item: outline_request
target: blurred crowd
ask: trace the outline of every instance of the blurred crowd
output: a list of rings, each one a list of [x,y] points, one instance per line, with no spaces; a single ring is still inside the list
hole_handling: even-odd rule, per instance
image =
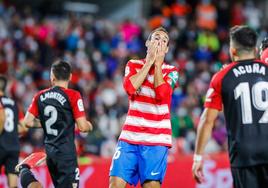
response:
[[[185,0],[152,0],[149,16],[135,20],[126,19],[119,23],[115,23],[106,18],[94,18],[89,15],[78,16],[70,14],[55,16],[49,16],[41,17],[35,12],[29,8],[19,9],[15,7],[0,5],[0,73],[8,76],[9,81],[8,94],[17,100],[21,108],[25,112],[33,97],[36,92],[49,86],[49,71],[51,63],[58,58],[62,58],[72,63],[73,75],[70,87],[80,91],[83,97],[89,118],[93,123],[95,132],[88,134],[76,133],[78,150],[81,155],[89,153],[100,155],[104,157],[109,157],[113,154],[120,131],[128,109],[128,100],[122,86],[122,80],[124,73],[124,67],[129,59],[144,58],[146,53],[145,42],[151,30],[159,26],[163,26],[169,31],[170,41],[169,51],[166,57],[167,62],[178,67],[180,71],[179,86],[174,92],[172,103],[172,126],[174,142],[173,153],[193,153],[197,124],[203,108],[204,99],[212,75],[220,69],[222,65],[230,61],[228,54],[228,30],[232,25],[247,24],[257,30],[261,36],[266,36],[266,30],[261,23],[262,11],[251,1],[242,1],[232,2],[225,0],[217,1],[201,0],[196,3],[189,3]],[[226,134],[224,118],[222,114],[218,119],[211,139],[207,148],[207,152],[214,152],[226,150]],[[21,137],[23,152],[30,153],[34,150],[43,149],[43,133],[41,129],[33,129]]]

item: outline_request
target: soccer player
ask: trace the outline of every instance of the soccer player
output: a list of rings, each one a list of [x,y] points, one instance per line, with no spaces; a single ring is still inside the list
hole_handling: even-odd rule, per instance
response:
[[[224,109],[225,116],[228,134],[228,147],[234,186],[236,188],[260,188],[268,184],[268,146],[267,148],[268,139],[268,79],[267,75],[268,71],[268,65],[261,61],[256,59],[257,52],[256,47],[257,35],[254,30],[246,26],[236,26],[230,29],[230,48],[229,52],[233,62],[214,75],[211,81],[209,89],[206,96],[205,107],[200,120],[197,133],[197,138],[192,171],[194,177],[199,184],[203,181],[202,160],[205,146],[210,136],[216,119],[219,112]]]
[[[92,130],[92,124],[86,120],[84,108],[80,93],[74,90],[68,88],[68,84],[71,77],[71,66],[65,61],[60,60],[53,63],[50,76],[52,87],[41,91],[35,95],[24,119],[24,124],[28,127],[40,126],[41,123],[45,136],[44,142],[47,156],[46,161],[53,183],[56,188],[66,188],[79,187],[79,170],[77,162],[77,156],[74,141],[74,135],[75,123],[81,132],[87,132]],[[34,123],[35,119],[40,119],[40,124]]]
[[[8,186],[11,188],[17,187],[17,176],[15,171],[15,167],[18,162],[20,149],[19,144],[19,138],[18,136],[19,132],[23,132],[25,130],[18,124],[22,122],[23,116],[22,112],[19,109],[15,101],[9,97],[5,96],[5,92],[7,84],[7,79],[2,75],[0,75],[0,171],[3,164],[5,167],[5,172],[7,176],[8,182]]]
[[[129,97],[129,108],[126,120],[117,145],[116,151],[114,155],[110,170],[110,188],[124,188],[128,184],[136,185],[139,180],[143,188],[150,188],[148,187],[160,188],[166,171],[168,148],[171,147],[171,133],[170,110],[171,96],[178,79],[178,72],[175,67],[164,63],[164,59],[165,55],[168,51],[169,37],[167,31],[161,27],[152,31],[146,42],[147,52],[146,58],[141,60],[131,60],[126,64],[124,81],[123,85]]]

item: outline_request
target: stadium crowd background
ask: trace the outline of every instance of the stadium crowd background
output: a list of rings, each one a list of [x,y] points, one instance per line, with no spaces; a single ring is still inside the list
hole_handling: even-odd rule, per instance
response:
[[[174,142],[173,153],[192,153],[196,134],[196,128],[203,105],[205,95],[212,75],[220,69],[222,65],[229,62],[228,49],[228,30],[231,25],[247,24],[257,30],[262,38],[268,33],[260,21],[263,13],[250,1],[239,1],[231,2],[226,0],[216,1],[203,0],[196,4],[189,4],[183,0],[172,1],[154,0],[150,9],[150,16],[137,20],[126,20],[117,24],[105,18],[94,18],[88,15],[78,17],[72,14],[57,16],[58,17],[47,15],[43,17],[35,11],[29,8],[19,9],[11,5],[0,4],[0,73],[8,76],[9,82],[8,93],[17,100],[21,108],[25,112],[34,95],[38,90],[49,87],[49,69],[51,64],[56,57],[61,57],[71,62],[73,67],[73,74],[71,87],[80,91],[84,99],[88,115],[94,126],[94,132],[89,134],[77,134],[80,155],[89,153],[108,157],[112,156],[124,120],[127,112],[128,100],[122,86],[122,80],[124,73],[124,67],[128,60],[144,57],[146,50],[144,44],[151,30],[161,25],[169,31],[170,39],[169,52],[166,57],[167,62],[179,67],[180,73],[179,81],[181,86],[174,92],[172,103],[172,126]],[[226,133],[223,115],[216,121],[216,127],[207,148],[207,152],[214,152],[226,150]],[[30,153],[35,150],[43,149],[43,133],[41,129],[33,129],[21,137],[22,145],[21,149],[25,153]]]

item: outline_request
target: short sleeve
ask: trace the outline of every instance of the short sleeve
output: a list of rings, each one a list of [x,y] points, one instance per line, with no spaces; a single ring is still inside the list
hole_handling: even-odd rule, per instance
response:
[[[36,94],[32,100],[32,101],[28,109],[28,113],[29,112],[35,116],[36,117],[40,116],[39,115],[38,107],[37,103],[39,95],[40,96],[39,92],[38,94]]]
[[[222,109],[222,103],[221,86],[221,81],[220,77],[216,74],[212,79],[210,85],[210,86],[207,92],[204,106],[207,108],[212,108],[221,111]]]
[[[83,101],[81,96],[79,92],[75,91],[74,91],[73,95],[72,95],[70,100],[74,118],[75,119],[85,116],[85,113]]]

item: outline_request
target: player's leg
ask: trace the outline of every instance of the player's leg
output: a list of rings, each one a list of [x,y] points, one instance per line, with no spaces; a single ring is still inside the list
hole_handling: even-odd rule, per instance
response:
[[[138,174],[138,146],[121,141],[119,141],[114,155],[112,161],[110,169],[110,173],[109,188],[125,188],[127,184],[127,183],[133,185],[137,185],[139,179]]]
[[[159,181],[147,181],[145,182],[144,182],[142,187],[145,188],[161,188],[161,185]]]
[[[54,186],[57,187],[58,184],[57,179],[58,179],[57,175],[58,173],[56,164],[55,160],[51,159],[53,158],[47,157],[46,159],[46,163],[49,171],[50,177],[51,175],[51,179],[52,181]]]
[[[29,166],[25,164],[24,164],[20,166],[19,169],[20,183],[21,181],[22,188],[42,188],[42,186],[36,179],[30,170]]]
[[[142,185],[143,188],[160,188],[166,172],[167,165],[168,147],[164,146],[141,146],[143,145],[139,146],[140,150],[139,161],[139,171],[140,181]]]
[[[43,188],[41,184],[38,182],[33,182],[26,188]]]
[[[30,169],[35,167],[39,165],[44,162],[46,158],[46,154],[43,152],[36,152],[38,153],[34,153],[27,157],[22,161],[14,168],[16,172],[19,172],[20,180],[20,182],[23,188],[42,188],[42,186],[36,179],[30,170]]]
[[[16,174],[9,173],[7,174],[8,184],[9,188],[17,188],[18,186],[17,187],[18,183],[18,178]]]
[[[109,188],[125,188],[127,184],[127,182],[122,179],[122,178],[114,176],[110,176],[109,183]]]
[[[78,188],[79,186],[79,181],[80,175],[77,160],[77,158],[70,159],[62,158],[60,159],[55,160],[56,168],[57,173],[55,173],[55,178],[57,182],[57,185],[54,186],[57,188]]]
[[[260,184],[264,185],[268,185],[268,164],[264,164],[266,165],[260,165],[259,176],[258,175],[260,183]]]
[[[257,166],[253,166],[251,167],[233,168],[232,166],[231,171],[232,172],[234,188],[258,188],[262,187],[258,179],[258,168]]]
[[[17,188],[18,186],[18,179],[17,174],[15,170],[16,165],[18,164],[19,152],[17,151],[10,151],[9,153],[8,151],[7,157],[5,161],[5,169],[7,176],[8,182],[8,186],[11,188]]]

